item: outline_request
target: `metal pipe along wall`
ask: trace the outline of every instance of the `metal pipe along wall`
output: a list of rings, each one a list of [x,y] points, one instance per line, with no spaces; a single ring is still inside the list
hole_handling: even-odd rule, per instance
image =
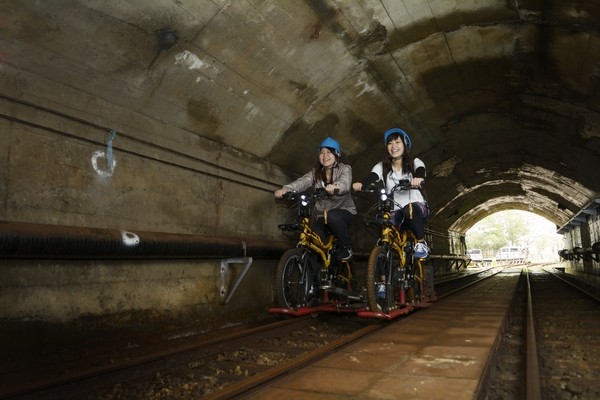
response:
[[[0,221],[0,258],[91,259],[158,258],[167,259],[190,258],[216,258],[250,256],[255,258],[278,259],[284,251],[290,248],[290,243],[279,241],[203,235],[135,231],[131,232],[111,229],[66,226]]]

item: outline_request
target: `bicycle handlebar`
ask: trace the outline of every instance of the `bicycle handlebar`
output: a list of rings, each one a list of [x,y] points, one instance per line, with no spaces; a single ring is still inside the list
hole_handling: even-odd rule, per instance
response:
[[[408,190],[416,187],[412,186],[410,179],[401,179],[388,193],[392,193],[397,190]],[[385,190],[381,183],[381,181],[377,181],[368,185],[368,186],[362,189],[363,192],[370,193],[378,192],[379,194],[383,190]]]
[[[407,179],[402,179],[392,188],[390,192],[393,192],[397,190],[408,190],[412,188],[417,188],[413,186],[412,187],[411,181]]]
[[[302,199],[302,196],[305,196],[306,199],[310,198],[317,199],[323,198],[333,195],[326,192],[325,188],[316,188],[314,192],[312,193],[307,192],[303,192],[289,191],[283,194],[281,198],[285,200],[293,200]],[[339,194],[339,189],[335,189],[333,194]]]

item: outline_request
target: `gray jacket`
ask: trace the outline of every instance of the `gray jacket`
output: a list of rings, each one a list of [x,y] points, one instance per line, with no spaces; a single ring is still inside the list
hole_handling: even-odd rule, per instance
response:
[[[352,170],[350,166],[339,162],[333,169],[333,174],[332,178],[333,184],[339,188],[339,193],[318,200],[316,204],[316,209],[319,216],[323,216],[325,209],[329,210],[336,209],[343,209],[348,211],[355,216],[357,212],[355,205],[351,195],[352,179]],[[302,192],[307,190],[313,186],[314,180],[314,171],[312,170],[293,182],[282,186],[286,189],[297,192]],[[324,188],[325,184],[320,180],[315,183],[315,188]]]

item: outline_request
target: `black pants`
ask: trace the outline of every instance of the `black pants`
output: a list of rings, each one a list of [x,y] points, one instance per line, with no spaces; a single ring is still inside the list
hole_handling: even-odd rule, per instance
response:
[[[324,217],[320,216],[313,224],[313,230],[318,233],[322,240],[326,241],[330,233],[337,237],[339,246],[347,247],[351,246],[351,241],[350,230],[355,216],[347,210],[337,209],[328,210],[327,215],[327,224],[325,224]]]
[[[423,240],[425,236],[424,230],[428,215],[427,207],[425,203],[412,203],[407,205],[401,210],[396,211],[394,218],[395,225],[400,229],[406,229],[410,230],[414,233],[417,240]]]

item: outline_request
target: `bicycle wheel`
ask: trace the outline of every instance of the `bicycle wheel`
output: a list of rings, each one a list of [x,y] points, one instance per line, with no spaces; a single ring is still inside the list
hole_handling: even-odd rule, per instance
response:
[[[276,272],[275,290],[279,306],[286,308],[296,308],[307,305],[309,298],[309,290],[311,286],[311,278],[308,257],[303,257],[303,251],[299,249],[290,249],[284,253],[279,262]]]
[[[378,246],[373,249],[369,258],[367,270],[367,300],[370,311],[375,312],[381,311],[385,313],[389,312],[389,310],[397,308],[397,302],[399,298],[400,288],[400,283],[397,277],[397,257],[394,257],[395,253],[385,246]]]

